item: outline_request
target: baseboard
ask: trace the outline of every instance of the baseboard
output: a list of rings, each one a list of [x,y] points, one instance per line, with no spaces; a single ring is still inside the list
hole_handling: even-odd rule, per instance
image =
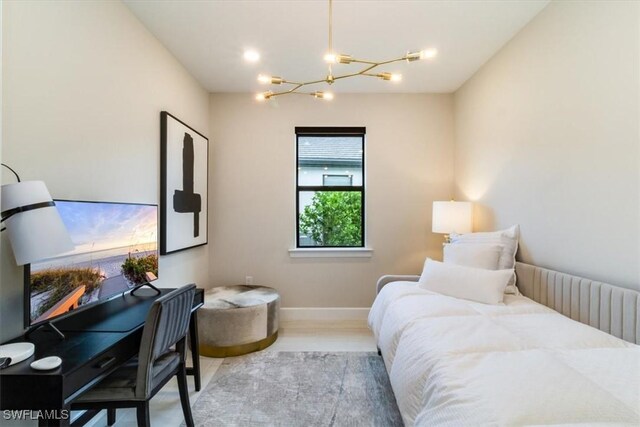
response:
[[[367,329],[367,320],[369,312],[369,308],[351,308],[347,307],[343,308],[319,307],[286,307],[280,309],[280,325],[284,328],[290,329],[295,328],[312,328],[316,327],[327,328],[358,329]]]

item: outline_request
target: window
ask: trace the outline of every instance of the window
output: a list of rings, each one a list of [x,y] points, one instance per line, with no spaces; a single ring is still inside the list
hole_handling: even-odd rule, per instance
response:
[[[364,144],[365,128],[306,128],[296,127],[296,142],[297,164],[296,181],[297,189],[296,194],[297,248],[328,247],[364,247],[364,203],[365,199],[364,184]]]

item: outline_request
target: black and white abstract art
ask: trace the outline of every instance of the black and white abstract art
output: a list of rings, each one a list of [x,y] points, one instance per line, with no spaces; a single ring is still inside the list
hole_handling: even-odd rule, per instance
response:
[[[207,209],[208,167],[208,139],[198,132],[164,110],[161,114],[161,217],[160,250],[163,255],[207,244],[208,213]]]

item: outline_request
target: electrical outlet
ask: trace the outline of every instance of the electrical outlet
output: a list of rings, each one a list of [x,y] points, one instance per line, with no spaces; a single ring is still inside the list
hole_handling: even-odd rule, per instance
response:
[[[251,276],[246,276],[245,279],[245,285],[253,285],[253,277]]]

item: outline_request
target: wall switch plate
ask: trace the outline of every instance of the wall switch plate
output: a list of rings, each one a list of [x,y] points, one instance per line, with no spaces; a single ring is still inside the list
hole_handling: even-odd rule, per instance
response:
[[[246,276],[245,279],[245,285],[249,285],[247,286],[253,285],[253,277],[251,276]]]

